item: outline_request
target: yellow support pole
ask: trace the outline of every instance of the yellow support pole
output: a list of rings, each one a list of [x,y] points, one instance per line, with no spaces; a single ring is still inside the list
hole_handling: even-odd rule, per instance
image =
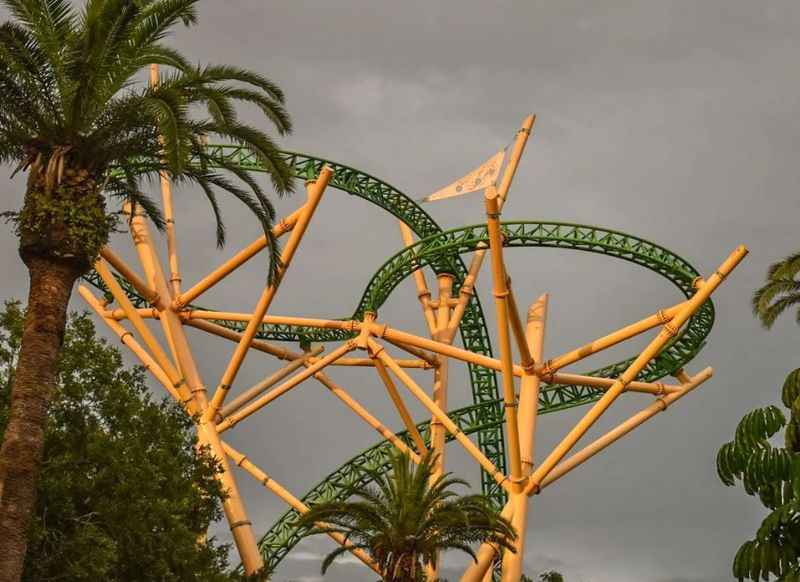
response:
[[[211,421],[205,422],[201,420],[197,425],[198,446],[207,446],[220,463],[221,471],[218,478],[227,494],[222,506],[245,571],[249,576],[263,569],[263,561],[257,547],[256,539],[237,485],[223,451],[215,424]],[[179,366],[185,378],[199,412],[206,413],[208,404],[204,385],[197,369],[179,317],[170,307],[160,311],[160,318],[167,337],[171,339]],[[171,297],[171,292],[168,286],[143,216],[138,212],[131,218],[131,232],[145,271],[157,293],[162,297]]]
[[[509,314],[507,277],[503,260],[502,249],[503,244],[499,218],[498,194],[494,186],[487,189],[485,198],[491,262],[492,266],[495,303],[502,369],[502,380],[508,449],[511,480],[513,484],[512,495],[519,492],[522,476],[517,409],[513,369],[513,356],[511,349],[509,331]]]
[[[171,186],[168,175],[164,170],[159,173],[162,198],[162,202],[168,250],[168,262],[170,270],[170,276],[169,280],[172,292],[174,296],[180,296],[180,284],[181,280],[179,266],[177,250],[177,244],[174,225],[174,213],[173,208]],[[150,64],[150,86],[154,87],[159,84],[158,64]]]
[[[436,318],[431,301],[431,293],[427,285],[424,274],[420,267],[413,271],[413,275],[417,291],[418,296],[429,331],[432,335],[435,333],[437,326]],[[407,248],[413,246],[414,242],[413,238],[413,234],[409,226],[403,222],[399,220],[399,226],[403,242]]]
[[[452,275],[444,274],[438,276],[438,306],[436,316],[436,327],[433,335],[435,339],[439,339],[445,334],[449,322],[451,309],[449,305],[452,293],[453,279]],[[434,454],[438,456],[438,463],[434,466],[431,477],[434,481],[443,474],[445,462],[445,443],[446,431],[436,417],[432,416],[430,424],[430,430],[431,448]],[[434,371],[433,401],[441,410],[446,411],[448,407],[448,392],[449,360],[445,357],[439,357],[439,364]]]
[[[326,166],[321,169],[319,177],[308,184],[308,203],[293,230],[289,240],[281,255],[281,263],[274,281],[263,292],[257,304],[252,317],[247,326],[234,352],[215,392],[211,402],[205,414],[205,419],[211,419],[215,417],[236,377],[263,318],[275,295],[282,279],[288,269],[305,232],[327,186],[334,172]]]
[[[224,278],[268,246],[267,236],[263,235],[257,239],[206,276],[188,290],[184,292],[174,300],[174,309],[181,309],[193,301],[203,293],[217,284]],[[273,235],[276,239],[291,231],[306,208],[304,205],[279,222],[272,230]]]
[[[322,352],[324,348],[319,346],[291,361],[285,366],[267,376],[224,406],[220,411],[220,415],[223,419],[228,416],[260,395],[265,391],[286,377],[309,361],[314,356]]]
[[[340,386],[334,382],[323,372],[317,372],[313,377],[329,390],[332,394],[338,398],[349,408],[384,438],[393,444],[397,449],[406,454],[417,464],[421,461],[419,455],[412,450],[390,430],[368,411],[345,390]]]
[[[103,307],[100,302],[86,286],[79,285],[78,292],[85,301],[117,336],[123,344],[127,346],[139,360],[144,368],[148,370],[165,388],[175,400],[180,403],[191,415],[191,412],[188,407],[192,401],[190,396],[180,394],[176,388],[173,382],[164,370],[136,340],[131,333],[116,321],[103,315]]]
[[[217,429],[221,433],[226,431],[279,397],[298,385],[342,356],[356,349],[355,341],[350,340],[315,363],[307,366],[305,370],[298,373],[285,382],[225,418],[217,425]]]
[[[108,262],[151,304],[161,309],[160,298],[154,289],[149,286],[130,266],[109,247],[107,245],[100,249],[100,256]]]
[[[309,507],[294,496],[286,489],[254,464],[244,455],[223,441],[222,445],[227,455],[233,459],[235,464],[244,470],[269,490],[299,513],[303,514],[309,512]],[[341,545],[348,548],[353,555],[378,574],[382,575],[380,569],[363,550],[356,548],[346,540],[343,534],[334,532],[327,534]]]
[[[638,374],[651,359],[656,356],[670,339],[676,336],[682,326],[702,305],[730,272],[735,268],[748,252],[744,246],[740,246],[721,264],[717,271],[704,282],[695,294],[675,315],[671,321],[663,325],[659,333],[631,364],[622,375],[594,405],[530,476],[528,486],[535,488],[607,409],[624,389]]]
[[[492,573],[491,567],[498,554],[499,549],[496,544],[487,543],[483,543],[480,547],[477,553],[477,560],[472,561],[459,581],[464,582],[482,582],[486,579],[491,580]],[[499,515],[508,520],[512,520],[514,508],[513,502],[508,501]]]
[[[657,414],[664,411],[673,403],[701,385],[713,375],[713,369],[708,367],[687,381],[680,391],[656,398],[655,402],[594,441],[556,466],[542,481],[539,490],[544,488],[565,475],[581,464],[606,448]],[[532,483],[525,489],[530,494],[538,492],[537,488]]]
[[[605,390],[613,386],[616,380],[612,378],[607,378],[565,373],[557,373],[547,376],[541,376],[541,379],[549,383],[581,385],[593,387]],[[634,381],[629,383],[625,387],[624,392],[635,392],[656,395],[660,395],[673,392],[680,390],[679,386],[656,383]]]
[[[381,360],[375,359],[375,367],[386,388],[388,393],[396,408],[406,428],[415,444],[420,455],[425,454],[428,450],[422,437],[413,421],[412,417],[388,372]]]
[[[532,471],[535,446],[535,431],[538,409],[540,378],[533,374],[524,375],[521,382],[519,405],[520,447],[523,476],[528,476]],[[504,582],[519,582],[523,571],[528,509],[528,496],[521,492],[512,497],[513,511],[512,524],[518,536],[515,542],[516,552],[503,552],[502,577]],[[548,294],[542,294],[528,309],[525,337],[529,353],[533,361],[541,361],[543,354],[543,347],[548,304]]]
[[[668,308],[660,310],[653,314],[636,322],[561,355],[538,364],[535,369],[537,374],[545,376],[552,374],[558,370],[611,347],[665,323],[669,323],[679,311],[687,305],[688,301],[684,301]]]
[[[455,424],[447,415],[445,411],[441,410],[417,383],[399,366],[395,363],[393,359],[380,344],[370,337],[368,343],[371,354],[381,360],[409,390],[444,426],[465,449],[493,478],[499,484],[506,490],[511,488],[506,477],[497,468],[480,450]]]

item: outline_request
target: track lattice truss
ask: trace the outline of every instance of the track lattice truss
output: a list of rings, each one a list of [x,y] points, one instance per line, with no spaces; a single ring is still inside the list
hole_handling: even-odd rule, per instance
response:
[[[591,226],[550,222],[500,222],[499,217],[534,120],[529,117],[518,132],[507,168],[499,184],[486,189],[487,223],[444,231],[408,196],[377,178],[336,162],[293,152],[284,153],[296,176],[307,180],[307,203],[275,226],[275,235],[290,237],[282,253],[285,273],[327,186],[361,198],[398,217],[406,246],[377,270],[350,317],[326,320],[268,314],[282,277],[266,287],[254,311],[244,313],[213,310],[199,306],[194,300],[267,246],[263,236],[188,289],[182,290],[169,182],[161,181],[167,220],[168,260],[163,268],[144,217],[133,215],[130,230],[145,276],[141,276],[107,247],[86,281],[102,292],[100,299],[84,286],[79,290],[88,303],[189,413],[198,416],[198,438],[223,461],[222,481],[230,493],[224,508],[245,570],[273,569],[304,535],[295,525],[300,514],[321,501],[345,498],[352,487],[366,478],[362,468],[388,470],[390,453],[397,448],[416,457],[430,448],[442,454],[439,471],[444,470],[444,443],[457,439],[482,468],[482,489],[520,531],[517,554],[498,555],[492,546],[481,547],[478,562],[469,567],[462,580],[483,580],[493,562],[505,580],[520,580],[528,499],[710,377],[710,367],[691,377],[683,369],[701,350],[714,322],[714,309],[709,296],[747,252],[739,246],[714,274],[704,279],[687,261],[658,245],[627,234]],[[540,297],[522,318],[505,270],[503,248],[528,247],[569,249],[615,257],[655,271],[676,286],[686,300],[563,355],[545,360],[542,355],[548,296]],[[307,379],[317,380],[383,436],[383,440],[352,458],[299,499],[219,437]],[[327,375],[326,368],[344,365],[373,368],[391,396],[406,430],[394,433]],[[288,510],[257,543],[230,466],[230,460],[290,505]],[[208,391],[199,376],[183,331],[187,324],[236,343],[236,349],[215,390]],[[413,276],[431,338],[411,335],[377,319],[378,312],[399,282]],[[623,390],[654,395],[654,403],[571,456],[566,455]],[[553,451],[534,464],[536,416],[592,403],[590,410]],[[642,353],[584,374],[564,374],[560,369],[655,327],[661,331]],[[491,260],[501,357],[495,358],[474,281],[487,254]],[[285,366],[248,390],[240,391],[234,380],[245,356],[254,350],[287,361]],[[447,369],[458,360],[468,365],[474,405],[455,410],[447,408]],[[255,155],[241,147],[209,145],[210,153],[223,164],[261,173],[267,170]],[[431,420],[412,421],[397,385],[407,388],[431,413]],[[429,394],[404,371],[410,367],[432,370],[432,390]],[[426,267],[436,275],[436,287],[430,290],[422,271]],[[365,553],[353,551],[370,568],[377,568]],[[156,319],[167,342],[163,345],[155,336]],[[674,385],[659,382],[668,375],[678,379]],[[320,343],[337,346],[325,355]],[[460,332],[462,348],[454,345],[455,332]],[[284,347],[286,343],[298,343],[299,350]],[[353,357],[353,351],[363,351],[367,357]]]

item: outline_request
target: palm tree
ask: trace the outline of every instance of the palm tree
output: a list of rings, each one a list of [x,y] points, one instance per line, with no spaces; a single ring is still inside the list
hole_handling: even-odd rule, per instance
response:
[[[19,238],[19,253],[30,275],[28,309],[20,356],[14,379],[10,417],[0,453],[0,581],[18,580],[26,545],[26,533],[34,503],[46,413],[64,333],[67,306],[75,280],[90,269],[114,227],[117,213],[106,207],[109,198],[144,211],[159,228],[165,223],[157,206],[141,190],[142,183],[156,181],[161,173],[179,184],[195,185],[207,197],[217,222],[216,241],[223,245],[225,234],[215,193],[222,190],[238,198],[255,214],[270,240],[274,209],[253,176],[220,160],[211,160],[203,146],[205,136],[246,146],[268,166],[273,186],[279,195],[291,190],[291,174],[269,135],[238,121],[234,105],[239,101],[257,106],[280,135],[291,130],[281,90],[263,75],[230,66],[193,66],[188,59],[162,41],[177,24],[194,25],[198,0],[88,0],[80,11],[67,0],[1,0],[13,18],[0,26],[0,163],[16,164],[16,171],[27,171],[27,185],[22,210],[10,214]],[[153,63],[167,70],[152,87],[134,87],[138,75]],[[273,243],[270,276],[274,276],[277,247]]]
[[[313,507],[299,519],[299,527],[310,527],[307,535],[334,532],[342,533],[357,548],[364,550],[379,566],[385,582],[414,582],[423,579],[425,565],[433,565],[439,552],[454,548],[476,558],[472,545],[490,541],[514,552],[512,541],[516,538],[513,526],[494,509],[484,495],[458,496],[451,488],[457,485],[468,485],[465,481],[450,477],[449,473],[431,480],[436,458],[427,453],[416,467],[407,454],[392,456],[390,475],[367,469],[365,474],[378,488],[355,486],[351,491],[356,500],[324,502]],[[324,575],[336,558],[348,550],[340,546],[324,559],[321,570]]]
[[[795,278],[800,271],[800,252],[788,256],[782,260],[771,265],[767,273],[767,282],[754,293],[752,303],[754,313],[766,328],[771,328],[775,321],[784,311],[793,306],[800,304],[800,281]],[[800,309],[798,311],[797,320],[800,324]]]

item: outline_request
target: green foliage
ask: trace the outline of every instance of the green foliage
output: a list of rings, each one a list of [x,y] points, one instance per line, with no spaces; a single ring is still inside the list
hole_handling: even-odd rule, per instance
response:
[[[488,541],[513,550],[512,543],[516,536],[512,525],[498,514],[483,495],[458,496],[451,488],[467,483],[445,474],[431,481],[435,458],[427,454],[417,466],[408,456],[398,454],[393,457],[391,474],[366,470],[375,487],[355,487],[349,492],[356,499],[344,502],[334,501],[316,505],[298,521],[300,527],[310,527],[308,535],[333,532],[341,533],[357,548],[364,550],[378,565],[386,582],[413,582],[424,579],[424,565],[433,564],[439,552],[450,549],[462,551],[475,558],[474,545]],[[328,554],[321,568],[323,575],[338,556],[348,551],[341,547]]]
[[[795,253],[770,266],[767,273],[767,282],[755,292],[752,301],[752,305],[754,313],[766,328],[770,328],[781,314],[791,307],[800,303],[800,282],[796,278],[800,270],[800,253]],[[796,319],[800,324],[800,310],[797,311]]]
[[[215,476],[218,466],[206,453],[196,454],[191,420],[175,404],[153,401],[147,392],[142,369],[124,369],[119,352],[98,338],[87,315],[73,315],[70,320],[59,365],[59,381],[48,415],[45,440],[45,459],[38,488],[38,498],[23,578],[27,582],[50,580],[91,581],[177,581],[192,580],[227,581],[227,547],[218,545],[212,538],[205,544],[196,543],[211,521],[221,518],[221,488]],[[20,345],[24,314],[17,303],[8,303],[0,313],[0,436],[7,422],[10,390]]]
[[[269,135],[238,120],[236,105],[253,106],[280,135],[292,130],[281,89],[261,74],[227,65],[198,66],[163,41],[176,26],[196,24],[198,0],[87,0],[80,11],[67,0],[1,0],[13,17],[0,27],[0,163],[12,163],[29,172],[27,207],[15,217],[20,236],[42,246],[41,239],[53,236],[48,224],[55,222],[61,231],[61,254],[74,254],[80,240],[88,264],[108,237],[108,223],[94,215],[106,212],[100,193],[125,199],[142,209],[161,227],[164,222],[156,205],[142,191],[143,182],[156,182],[162,172],[178,184],[195,184],[210,203],[217,225],[217,243],[222,245],[226,237],[215,192],[222,189],[238,198],[257,216],[272,243],[271,224],[276,214],[261,186],[250,173],[222,160],[222,172],[214,170],[204,143],[207,138],[245,146],[257,156],[270,175],[273,187],[280,195],[292,189],[291,173]],[[155,86],[141,87],[134,84],[153,63],[163,70]],[[271,276],[276,272],[277,247],[272,244]],[[72,211],[57,202],[65,191]]]
[[[737,427],[734,440],[723,445],[717,454],[717,470],[722,481],[730,487],[740,480],[749,495],[757,496],[770,513],[763,519],[754,539],[746,541],[739,549],[733,561],[733,574],[739,580],[770,580],[772,576],[783,582],[800,581],[800,448],[796,439],[798,420],[800,413],[800,398],[797,394],[797,381],[800,370],[795,370],[786,377],[781,400],[790,413],[788,425],[784,413],[775,406],[756,409],[745,415]],[[784,447],[773,446],[774,437],[785,427]]]

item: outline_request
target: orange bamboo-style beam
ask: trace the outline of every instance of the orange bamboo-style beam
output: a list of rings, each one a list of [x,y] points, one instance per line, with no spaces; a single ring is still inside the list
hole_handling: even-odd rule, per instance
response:
[[[605,390],[614,385],[617,379],[564,373],[556,373],[549,376],[542,376],[541,379],[549,383],[572,385],[579,385],[588,386]],[[624,389],[625,392],[634,392],[658,395],[679,391],[681,386],[664,384],[660,382],[651,383],[647,382],[634,381],[627,384]]]
[[[265,391],[283,379],[302,366],[314,356],[322,352],[324,348],[319,346],[291,361],[285,366],[274,372],[243,392],[233,400],[220,409],[220,416],[224,418],[230,415],[240,408],[259,396]]]
[[[259,552],[252,526],[237,484],[228,464],[213,418],[210,422],[202,419],[196,423],[198,446],[207,446],[212,454],[217,458],[221,470],[217,476],[226,494],[223,503],[223,509],[246,574],[254,574],[263,568],[263,560]],[[170,340],[177,360],[199,412],[206,413],[208,405],[205,389],[187,341],[180,319],[172,309],[163,309],[160,317],[165,333]],[[146,223],[141,213],[137,211],[131,218],[131,233],[146,274],[152,286],[161,297],[171,297],[171,293],[159,261]]]
[[[532,471],[535,447],[536,424],[538,413],[539,392],[541,379],[533,374],[526,374],[521,381],[519,404],[520,449],[523,476],[527,477]],[[506,582],[519,582],[523,570],[528,508],[528,496],[521,492],[510,499],[513,509],[512,525],[517,533],[517,538],[514,543],[516,552],[504,551],[502,565],[502,579]],[[541,361],[543,354],[543,346],[548,304],[548,294],[542,294],[528,309],[525,335],[526,344],[533,361]]]
[[[356,321],[298,317],[294,316],[264,315],[259,322],[263,324],[273,324],[294,325],[325,329],[339,329],[349,331],[356,331],[360,330],[361,323]],[[198,319],[216,321],[237,321],[250,322],[253,318],[251,313],[232,312],[201,310],[185,310],[181,312],[181,316],[187,319]]]
[[[309,365],[302,371],[247,405],[241,408],[226,418],[217,425],[218,432],[224,432],[298,385],[342,356],[356,349],[355,341],[350,340],[316,362]]]
[[[686,306],[688,301],[684,301],[668,308],[660,310],[649,316],[559,356],[537,364],[536,373],[545,376],[585,358],[598,353],[622,342],[663,324],[670,322],[679,311]]]
[[[205,331],[211,334],[237,343],[241,341],[242,334],[209,321],[198,319],[185,319],[184,322],[188,326]],[[272,355],[281,360],[292,361],[304,355],[300,352],[295,352],[284,347],[280,346],[261,340],[255,339],[251,341],[250,347],[255,350]]]
[[[368,343],[371,354],[380,359],[409,390],[444,426],[465,449],[493,478],[499,484],[507,490],[511,488],[506,477],[497,468],[480,450],[455,424],[447,415],[445,411],[441,410],[417,383],[400,367],[395,363],[393,359],[380,344],[370,337]]]
[[[126,313],[133,326],[159,366],[168,376],[176,389],[178,389],[185,384],[185,380],[164,352],[159,343],[138,313],[122,288],[114,277],[101,257],[94,264],[95,269],[117,302]]]
[[[424,361],[432,368],[436,368],[439,364],[439,358],[421,349],[415,347],[409,344],[387,338],[383,338],[389,343],[408,353],[417,357]],[[395,360],[399,362],[402,360]]]
[[[452,275],[446,274],[441,274],[437,277],[438,287],[438,305],[436,313],[436,325],[432,334],[434,339],[440,339],[446,332],[451,312],[450,301],[454,279]],[[430,436],[431,448],[438,460],[433,468],[431,478],[433,482],[444,473],[445,459],[445,446],[446,430],[436,417],[432,415],[430,425]],[[440,356],[439,364],[434,371],[433,396],[433,401],[441,410],[446,411],[448,407],[449,360]],[[428,576],[433,580],[436,576]]]
[[[502,385],[511,480],[514,485],[511,494],[517,493],[523,476],[521,467],[519,433],[516,398],[513,369],[513,355],[511,349],[509,327],[508,280],[503,260],[502,248],[503,244],[499,218],[498,193],[492,185],[486,192],[485,199],[490,254],[493,277],[493,293],[495,300],[498,333],[501,357]]]
[[[530,495],[538,492],[612,444],[660,412],[664,411],[673,403],[701,385],[713,375],[713,369],[709,367],[689,379],[682,387],[680,391],[656,398],[654,402],[644,409],[594,441],[559,464],[545,477],[537,488],[533,482],[529,483],[525,492]]]
[[[520,356],[520,364],[524,369],[532,372],[535,361],[531,354],[526,337],[525,330],[522,324],[518,308],[513,291],[510,278],[507,280],[507,288],[508,294],[506,298],[508,309],[510,328],[515,338]]]
[[[121,275],[150,303],[160,308],[159,297],[155,290],[152,288],[120,257],[107,245],[100,249],[100,256],[113,266],[116,271]]]
[[[178,402],[191,414],[190,406],[193,400],[186,389],[181,395],[173,382],[165,371],[153,358],[136,340],[131,332],[127,330],[118,322],[110,318],[103,316],[103,306],[87,287],[79,285],[78,292],[85,301],[118,337],[122,343],[128,347],[139,360],[144,368],[148,370],[164,387],[174,399]]]
[[[413,270],[413,276],[418,296],[419,301],[422,307],[424,317],[430,333],[433,334],[437,328],[436,317],[432,306],[431,297],[431,293],[426,282],[424,274],[420,267]],[[413,234],[409,226],[402,221],[399,221],[399,226],[403,242],[407,248],[413,246],[414,242],[413,238]]]
[[[459,582],[483,582],[488,574],[488,579],[491,580],[491,566],[498,554],[499,548],[496,544],[488,543],[483,543],[476,554],[478,558],[468,566],[461,578]],[[504,519],[513,520],[514,505],[509,500],[506,504],[500,514]]]
[[[174,225],[174,215],[171,186],[168,174],[163,170],[159,172],[162,200],[162,204],[168,251],[168,261],[170,273],[169,281],[173,295],[177,297],[180,293],[180,283],[181,281],[177,248],[177,243]],[[151,87],[157,86],[159,82],[158,64],[150,64],[150,79],[149,83]],[[163,142],[163,138],[159,137],[159,141]]]
[[[235,449],[223,440],[222,445],[225,452],[234,462],[238,466],[248,473],[266,488],[302,515],[311,509],[281,485],[250,461],[248,457]],[[336,532],[332,532],[327,534],[335,541],[341,545],[348,548],[353,555],[374,571],[380,575],[380,570],[371,558],[362,550],[354,547],[351,543],[347,541],[344,535]]]
[[[384,365],[379,359],[374,359],[375,367],[381,379],[405,426],[416,446],[418,453],[421,455],[427,453],[427,448],[423,439],[412,419],[411,415],[394,383]]]
[[[523,122],[515,138],[511,153],[500,183],[497,188],[498,198],[498,206],[502,211],[512,182],[529,137],[532,132],[536,117],[535,115],[529,115]],[[448,338],[451,342],[459,326],[467,306],[474,292],[474,284],[483,262],[487,247],[483,244],[473,255],[467,275],[460,290],[458,299],[451,317],[446,336],[440,339]]]
[[[533,130],[536,118],[535,113],[527,117],[518,131],[515,139],[506,169],[500,183],[497,188],[500,208],[505,203],[510,187],[517,170],[520,160],[525,148],[527,141]]]
[[[385,439],[392,443],[397,449],[406,454],[417,464],[421,461],[418,454],[411,449],[389,429],[370,413],[344,389],[333,381],[322,371],[314,373],[314,378],[324,386],[335,396],[339,399]],[[307,362],[305,366],[311,366]]]
[[[298,220],[287,244],[283,250],[277,272],[273,282],[265,288],[255,308],[252,318],[249,322],[232,356],[215,392],[210,405],[205,413],[207,419],[215,417],[238,373],[265,314],[272,302],[282,279],[290,266],[291,262],[325,190],[334,172],[326,165],[321,171],[318,178],[308,183],[308,202]]]
[[[175,309],[181,309],[193,301],[203,293],[215,285],[266,247],[269,243],[265,234],[257,239],[206,276],[188,290],[175,298],[173,305]],[[305,204],[286,217],[273,227],[272,234],[276,239],[291,231],[295,226],[299,218],[306,208]]]
[[[332,364],[333,366],[356,367],[374,367],[376,366],[375,362],[369,358],[342,358]],[[404,368],[426,369],[430,369],[436,366],[424,360],[408,359],[397,359],[398,364]],[[310,358],[309,362],[314,363],[318,358]]]
[[[663,325],[662,329],[626,370],[573,428],[530,476],[529,481],[534,487],[538,485],[607,409],[624,389],[638,374],[651,359],[656,356],[667,342],[677,334],[682,326],[702,305],[730,272],[735,268],[748,252],[744,246],[740,246],[723,262],[714,274],[707,278],[697,291],[673,317],[671,321]]]

